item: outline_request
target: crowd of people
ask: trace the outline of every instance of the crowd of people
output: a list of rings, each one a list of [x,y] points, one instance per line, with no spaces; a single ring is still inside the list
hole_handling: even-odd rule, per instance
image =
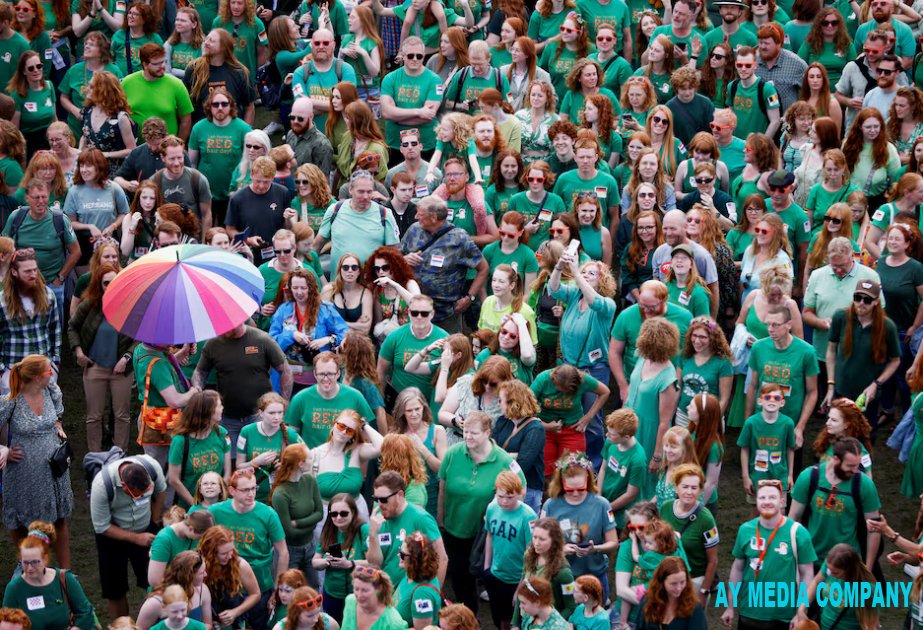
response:
[[[744,590],[711,618],[745,630],[878,629],[880,612],[871,606],[821,605],[821,585],[883,582],[882,561],[916,574],[923,555],[923,520],[903,536],[884,518],[873,471],[886,440],[904,466],[900,502],[923,497],[923,233],[923,3],[894,0],[662,0],[463,0],[191,0],[18,0],[0,3],[0,448],[3,522],[20,555],[0,608],[0,630],[119,629],[383,630],[480,628],[479,606],[498,630],[704,629],[720,583],[805,583],[812,605],[764,606]],[[130,337],[107,320],[102,300],[124,269],[153,250],[189,242],[220,248],[258,268],[266,287],[259,310],[220,337],[172,347]],[[72,573],[70,518],[83,500],[89,505],[99,576]],[[742,476],[720,488],[724,501],[753,506],[743,521],[719,509],[719,478],[734,437]],[[72,444],[78,405],[64,399],[59,381],[77,376],[83,374],[86,444]],[[915,577],[906,627],[923,627],[923,577]],[[71,486],[73,449],[82,453],[87,492]],[[95,610],[83,587],[97,582],[107,610]],[[136,610],[127,597],[135,585],[149,590]],[[732,565],[719,570],[720,545],[731,546]]]

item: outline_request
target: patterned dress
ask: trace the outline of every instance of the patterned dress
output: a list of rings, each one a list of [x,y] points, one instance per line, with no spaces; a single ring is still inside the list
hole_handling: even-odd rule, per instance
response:
[[[73,510],[73,494],[68,474],[54,480],[48,462],[60,442],[55,431],[54,424],[63,413],[62,393],[56,384],[45,388],[43,396],[44,411],[37,417],[22,395],[14,400],[0,399],[0,428],[9,422],[10,447],[20,446],[26,455],[22,462],[8,461],[3,477],[3,517],[5,528],[26,528],[34,519],[51,523],[70,516]]]

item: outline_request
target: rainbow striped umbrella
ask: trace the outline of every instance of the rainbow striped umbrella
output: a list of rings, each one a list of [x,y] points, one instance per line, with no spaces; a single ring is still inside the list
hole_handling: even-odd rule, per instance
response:
[[[215,247],[186,244],[162,248],[143,256],[122,271],[105,291],[102,310],[111,325],[122,333],[137,340],[160,345],[177,344],[207,340],[227,332],[244,322],[258,309],[265,291],[265,283],[257,268],[240,256]]]

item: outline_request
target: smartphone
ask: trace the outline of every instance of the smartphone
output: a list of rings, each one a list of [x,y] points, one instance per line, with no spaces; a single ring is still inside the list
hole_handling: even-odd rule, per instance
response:
[[[341,543],[334,543],[329,547],[328,552],[332,557],[337,558],[342,558],[343,556],[342,550]]]
[[[687,43],[685,42],[680,41],[675,43],[675,47],[679,49],[681,52],[685,53],[687,49]]]
[[[566,247],[566,252],[572,256],[577,254],[581,242],[577,239],[572,239],[568,244],[567,249]]]
[[[234,235],[233,244],[242,243],[250,236],[252,229],[248,226],[243,230]]]
[[[592,541],[587,541],[585,542],[578,543],[575,545],[579,548],[588,548],[593,544]]]

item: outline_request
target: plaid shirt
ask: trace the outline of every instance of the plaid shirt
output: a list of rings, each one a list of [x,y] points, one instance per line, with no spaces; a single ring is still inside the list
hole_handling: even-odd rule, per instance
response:
[[[387,57],[392,58],[397,54],[400,48],[400,40],[402,24],[398,18],[388,17],[384,17],[380,19],[380,32]],[[393,8],[403,4],[402,0],[384,0],[382,3],[385,8]]]
[[[46,355],[54,364],[60,364],[61,327],[55,302],[55,294],[46,286],[46,299],[49,305],[46,313],[23,320],[10,319],[4,294],[0,291],[0,371],[8,370],[15,363],[32,354]]]
[[[798,94],[805,74],[807,70],[807,63],[793,52],[782,49],[772,68],[767,67],[761,57],[758,61],[755,73],[758,77],[773,84],[779,96],[781,106],[779,111],[784,113],[798,98]]]

